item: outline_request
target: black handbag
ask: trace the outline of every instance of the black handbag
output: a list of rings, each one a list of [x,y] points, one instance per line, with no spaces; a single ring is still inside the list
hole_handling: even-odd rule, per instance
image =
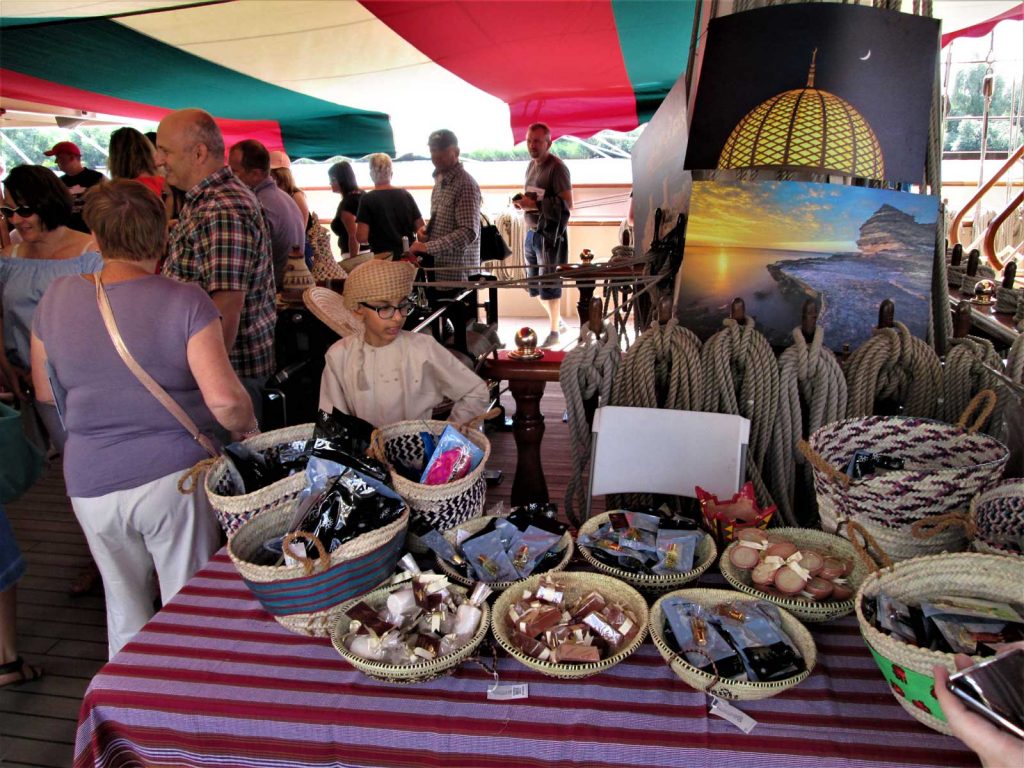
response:
[[[481,262],[490,261],[501,261],[507,258],[513,252],[497,227],[489,222],[486,217],[482,217],[480,236],[480,256]]]

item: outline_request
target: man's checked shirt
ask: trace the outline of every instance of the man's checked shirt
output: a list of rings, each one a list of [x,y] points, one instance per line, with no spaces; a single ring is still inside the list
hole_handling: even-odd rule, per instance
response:
[[[442,268],[436,274],[436,280],[465,280],[480,268],[480,222],[481,194],[478,184],[465,170],[461,162],[452,168],[443,172],[435,171],[435,185],[432,192],[430,221],[427,229],[429,253],[434,257],[435,267]]]
[[[242,291],[244,298],[236,341],[229,353],[230,362],[239,377],[266,379],[274,372],[274,332],[276,320],[275,293],[270,240],[259,203],[252,192],[225,166],[188,190],[178,223],[171,233],[163,274],[183,282],[199,282],[209,295],[217,291]]]

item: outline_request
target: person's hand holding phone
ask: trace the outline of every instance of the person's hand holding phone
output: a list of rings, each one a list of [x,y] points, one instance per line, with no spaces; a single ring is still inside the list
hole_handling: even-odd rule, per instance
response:
[[[1019,739],[981,715],[970,710],[947,688],[948,672],[944,666],[936,665],[933,669],[935,680],[935,694],[953,734],[977,754],[985,768],[1010,768],[1024,765],[1024,740]],[[972,659],[963,654],[956,654],[955,663],[960,671],[973,665]],[[1009,644],[1007,648],[1024,648],[1024,642]]]

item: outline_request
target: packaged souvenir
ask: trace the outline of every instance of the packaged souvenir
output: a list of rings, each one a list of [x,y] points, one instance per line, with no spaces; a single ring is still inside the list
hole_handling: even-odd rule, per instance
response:
[[[476,536],[462,544],[462,550],[466,560],[470,565],[479,580],[484,582],[499,581],[513,581],[518,579],[519,575],[508,554],[502,544],[502,535],[500,531],[495,530],[481,536]]]
[[[426,485],[441,485],[460,479],[478,466],[484,455],[484,451],[452,426],[448,424],[437,441],[437,444],[427,463],[419,482]]]
[[[709,674],[716,674],[720,677],[739,680],[746,679],[746,671],[743,663],[736,651],[719,632],[711,618],[711,614],[703,606],[678,597],[671,597],[663,601],[662,608],[666,621],[666,637],[675,650],[684,656],[687,662],[696,668]]]
[[[319,410],[315,423],[313,436],[310,442],[309,456],[329,460],[373,478],[377,481],[390,484],[390,475],[387,466],[365,454],[369,446],[373,428],[369,423],[359,418],[334,409],[331,415]]]

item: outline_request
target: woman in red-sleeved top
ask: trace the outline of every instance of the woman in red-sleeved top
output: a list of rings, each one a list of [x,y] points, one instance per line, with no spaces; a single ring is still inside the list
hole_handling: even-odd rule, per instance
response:
[[[165,180],[157,173],[155,161],[155,148],[148,138],[134,128],[125,127],[117,130],[111,134],[108,152],[108,168],[112,179],[127,179],[139,181],[163,200],[165,196]]]

